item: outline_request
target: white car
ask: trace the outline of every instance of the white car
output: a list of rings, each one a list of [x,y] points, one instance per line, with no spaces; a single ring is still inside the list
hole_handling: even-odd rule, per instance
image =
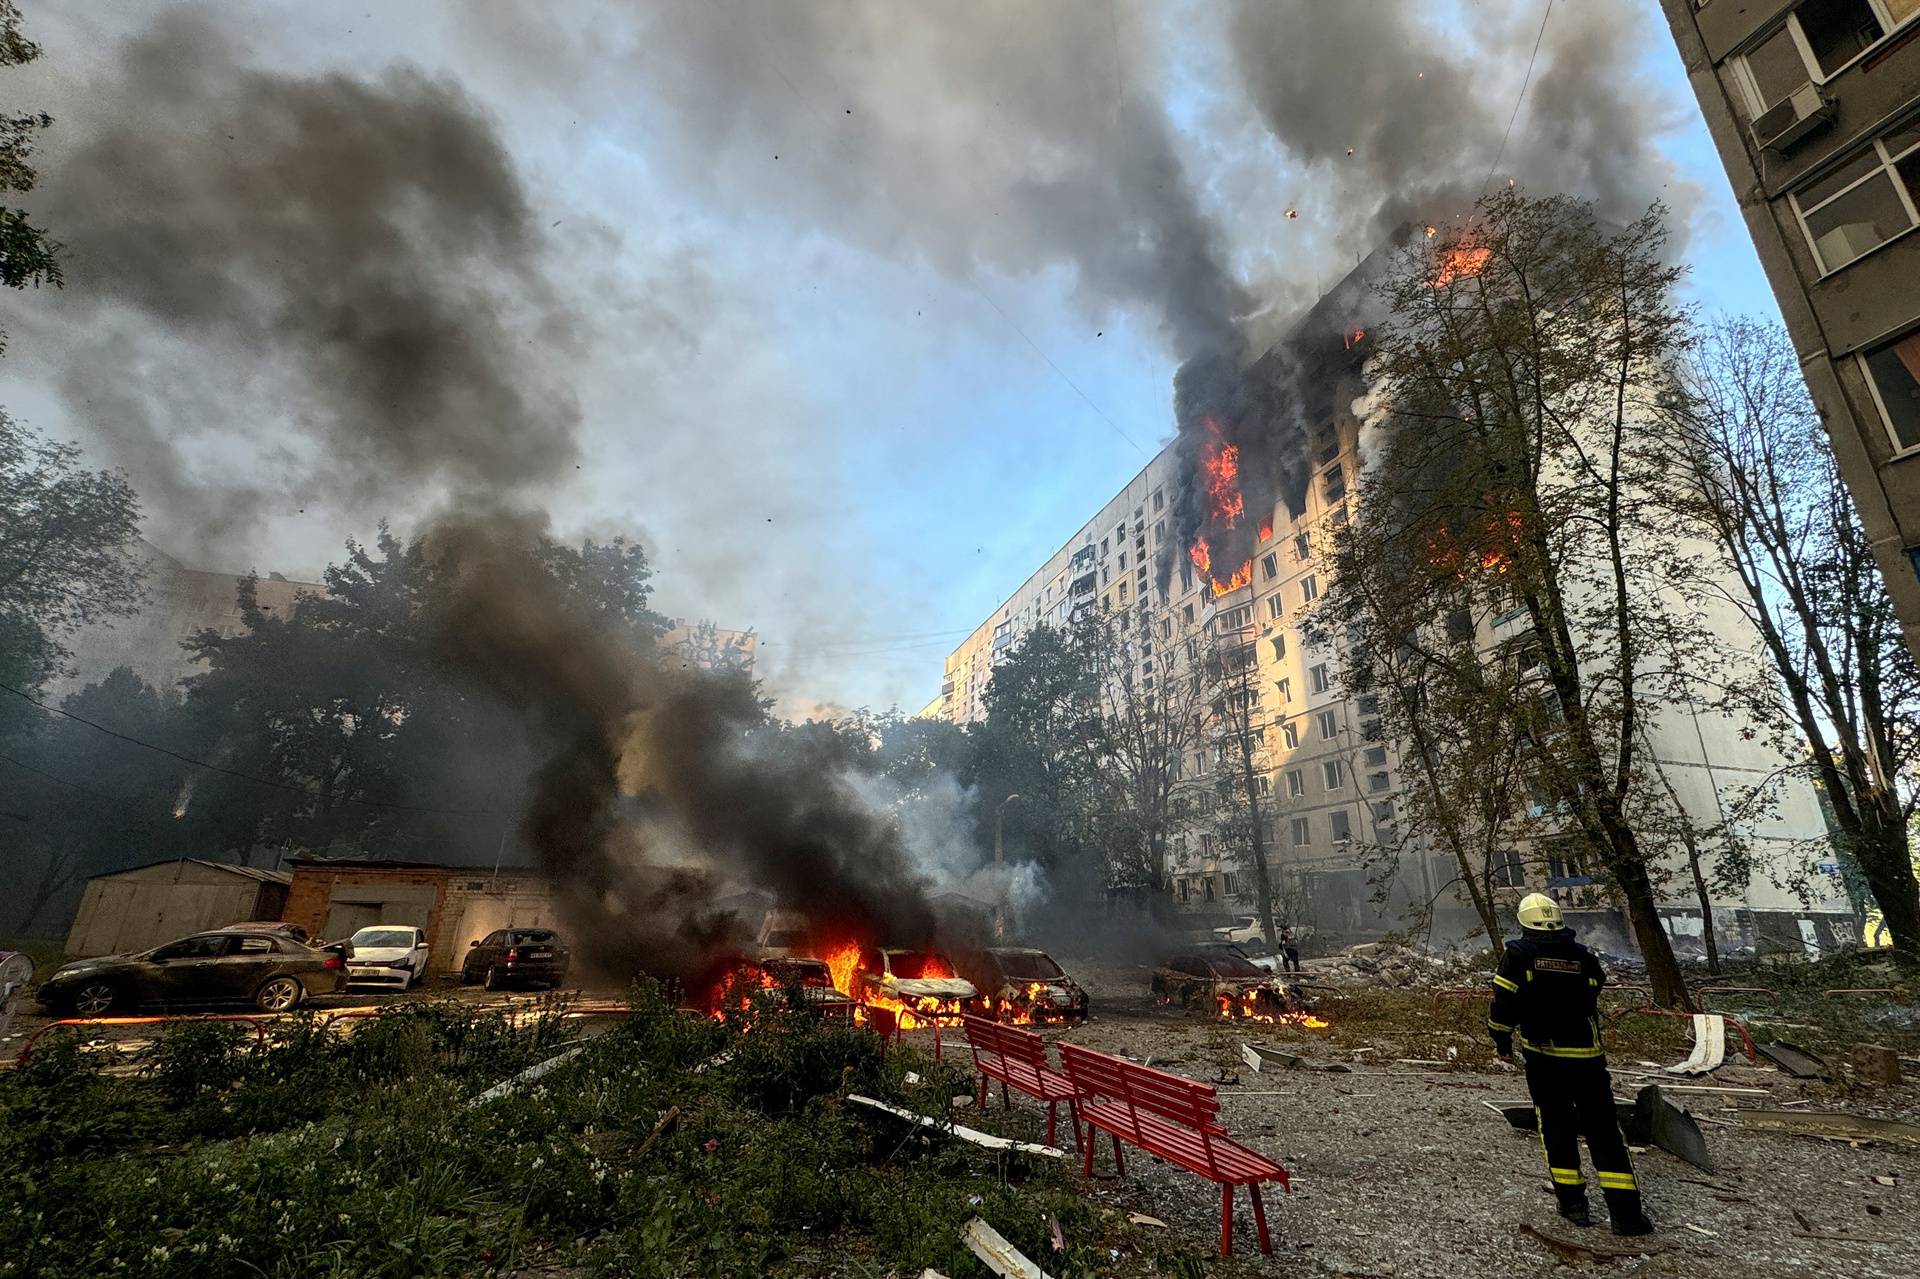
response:
[[[351,955],[347,962],[349,986],[380,986],[406,990],[424,978],[427,972],[429,949],[424,931],[416,926],[376,925],[360,929],[351,938]]]
[[[1264,946],[1265,936],[1262,924],[1256,917],[1246,916],[1235,917],[1232,924],[1213,929],[1214,940],[1245,946],[1249,945]]]

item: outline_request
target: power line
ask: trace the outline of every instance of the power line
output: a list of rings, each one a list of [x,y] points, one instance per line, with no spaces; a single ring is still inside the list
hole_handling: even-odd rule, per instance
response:
[[[295,783],[255,775],[209,762],[124,734],[70,711],[43,702],[22,690],[0,682],[0,690],[13,694],[41,709],[75,721],[113,738],[169,757],[192,766],[272,788],[302,794],[312,798],[323,798],[316,789]],[[505,817],[512,815],[498,810],[410,804],[363,799],[345,798],[330,801],[340,804],[396,811],[431,813],[445,815]]]
[[[1482,185],[1483,195],[1503,155],[1528,88],[1547,25],[1553,9],[1554,0],[1547,0],[1543,16],[1521,88],[1499,147]]]
[[[126,815],[135,822],[155,830],[166,829],[165,824],[135,810],[135,801],[125,796],[120,796],[64,778],[0,751],[0,761],[59,785],[87,795],[112,802],[126,811]],[[21,820],[32,820],[22,813]]]

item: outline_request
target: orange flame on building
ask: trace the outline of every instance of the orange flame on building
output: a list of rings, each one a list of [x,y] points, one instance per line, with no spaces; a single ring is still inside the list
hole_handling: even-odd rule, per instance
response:
[[[1345,349],[1351,349],[1362,341],[1366,336],[1364,328],[1357,327],[1343,335],[1343,344]]]
[[[1200,457],[1203,485],[1208,495],[1211,522],[1225,528],[1235,527],[1244,510],[1244,499],[1238,487],[1239,448],[1225,440],[1218,423],[1209,416],[1205,421],[1207,440]]]
[[[1252,579],[1251,560],[1245,562],[1231,575],[1225,579],[1211,579],[1211,586],[1214,596],[1219,597],[1248,585]]]
[[[1454,245],[1441,252],[1436,265],[1433,283],[1436,288],[1445,286],[1458,279],[1478,276],[1485,268],[1491,256],[1491,250],[1485,247],[1464,245]]]

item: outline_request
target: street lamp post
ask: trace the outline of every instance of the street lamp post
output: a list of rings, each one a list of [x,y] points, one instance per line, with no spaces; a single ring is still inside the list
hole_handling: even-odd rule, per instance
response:
[[[994,932],[996,940],[1004,940],[1007,891],[1003,875],[1004,862],[1003,849],[1003,823],[1005,806],[1022,798],[1017,792],[1006,796],[996,808],[993,855],[996,872],[996,899],[994,915]]]

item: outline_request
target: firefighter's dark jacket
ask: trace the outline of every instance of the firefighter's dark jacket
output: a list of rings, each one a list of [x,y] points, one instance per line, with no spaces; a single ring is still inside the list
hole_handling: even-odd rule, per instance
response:
[[[1549,931],[1526,930],[1519,939],[1508,942],[1493,982],[1495,990],[1488,1025],[1498,1051],[1506,1055],[1516,1043],[1526,1053],[1565,1058],[1597,1058],[1603,1055],[1597,1000],[1605,978],[1600,962],[1567,929]]]

